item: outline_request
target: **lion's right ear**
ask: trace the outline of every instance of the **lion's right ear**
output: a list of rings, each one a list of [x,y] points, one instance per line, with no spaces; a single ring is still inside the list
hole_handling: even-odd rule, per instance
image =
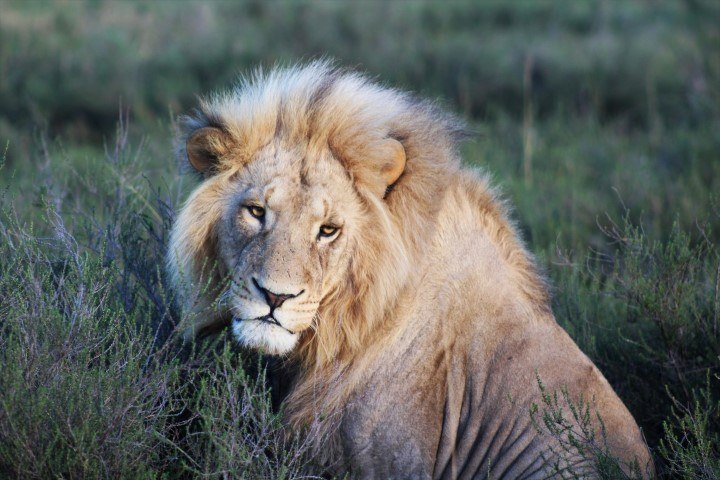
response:
[[[188,159],[192,167],[197,171],[204,174],[210,174],[217,170],[220,160],[231,150],[231,140],[228,134],[221,129],[216,127],[203,127],[190,134],[186,143],[186,148]]]

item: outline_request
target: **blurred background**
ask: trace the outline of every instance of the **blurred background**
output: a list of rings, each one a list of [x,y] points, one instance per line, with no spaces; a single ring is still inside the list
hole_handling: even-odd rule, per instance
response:
[[[113,131],[120,103],[130,110],[135,121],[153,125],[193,106],[197,95],[228,86],[247,69],[321,57],[335,58],[342,65],[366,71],[385,82],[446,101],[452,109],[473,121],[494,121],[501,117],[521,119],[530,101],[533,115],[545,119],[559,114],[595,118],[602,122],[619,122],[626,128],[656,129],[702,123],[712,118],[718,103],[718,35],[716,2],[699,0],[631,1],[582,0],[578,1],[400,2],[163,2],[3,1],[0,36],[2,137],[23,139],[13,150],[28,148],[27,130],[35,128],[78,142],[96,142]]]
[[[100,1],[10,2],[3,0],[0,21],[0,138],[6,149],[7,171],[30,172],[40,150],[58,141],[72,158],[80,147],[88,153],[111,140],[120,117],[128,114],[131,140],[143,139],[153,166],[172,173],[173,161],[168,155],[174,117],[196,106],[198,96],[231,86],[238,76],[252,69],[322,57],[334,58],[338,64],[365,71],[382,82],[438,100],[466,119],[477,134],[469,147],[468,161],[487,166],[502,178],[522,179],[526,187],[535,182],[548,197],[567,197],[563,212],[544,211],[543,215],[567,217],[566,228],[585,218],[591,227],[597,214],[621,197],[629,208],[652,213],[664,232],[679,215],[691,223],[699,211],[709,209],[710,192],[718,191],[717,126],[720,97],[720,44],[717,2],[697,0],[636,1],[404,2],[104,2]],[[519,212],[547,208],[533,200]],[[541,238],[544,247],[555,240],[555,234]],[[603,200],[585,193],[594,189]]]
[[[176,116],[196,107],[198,96],[227,88],[251,69],[327,57],[341,65],[365,72],[383,83],[434,99],[466,120],[474,135],[462,150],[467,163],[489,171],[508,199],[525,238],[551,282],[557,319],[601,368],[641,424],[666,478],[719,478],[720,412],[720,250],[720,2],[714,0],[420,1],[396,2],[277,1],[198,2],[0,1],[0,192],[6,217],[4,240],[57,235],[57,218],[87,252],[118,260],[125,314],[133,302],[157,303],[152,289],[163,280],[136,278],[145,265],[156,265],[164,247],[164,229],[195,179],[179,176],[171,148]],[[157,243],[155,250],[132,250],[148,257],[145,264],[122,254],[124,235],[131,231],[145,244]]]

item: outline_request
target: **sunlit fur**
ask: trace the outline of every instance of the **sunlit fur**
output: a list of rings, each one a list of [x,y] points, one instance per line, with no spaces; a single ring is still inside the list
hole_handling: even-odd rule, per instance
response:
[[[320,456],[329,459],[341,456],[336,432],[349,398],[407,382],[408,378],[378,377],[380,371],[408,361],[403,355],[419,355],[438,364],[431,377],[422,389],[460,399],[466,386],[451,379],[456,360],[469,355],[469,342],[499,351],[516,332],[548,331],[556,343],[542,348],[567,352],[568,364],[539,369],[551,389],[572,381],[570,391],[596,396],[608,415],[608,428],[619,437],[617,448],[646,461],[648,456],[634,421],[605,380],[554,321],[543,282],[507,214],[507,209],[482,175],[461,167],[455,144],[464,131],[460,123],[431,104],[374,83],[359,74],[337,70],[324,62],[258,73],[240,82],[236,89],[204,99],[198,111],[184,120],[177,148],[182,160],[188,136],[202,127],[217,126],[229,133],[231,147],[212,172],[189,197],[174,223],[168,255],[168,266],[188,313],[197,312],[189,335],[229,320],[233,306],[231,279],[245,278],[228,261],[227,221],[222,220],[238,190],[237,183],[259,175],[276,159],[284,167],[276,175],[326,175],[326,187],[317,187],[347,209],[345,242],[332,268],[306,287],[317,296],[318,309],[297,333],[297,341],[290,337],[271,338],[271,333],[232,325],[242,343],[274,353],[283,353],[297,359],[301,368],[286,404],[287,421],[296,427],[314,424],[328,441]],[[390,188],[382,182],[382,142],[390,136],[402,142],[408,160],[403,175]],[[483,406],[497,418],[518,413],[500,406],[511,395],[531,402],[532,381],[517,379],[504,385],[508,393]],[[529,353],[516,351],[513,366],[533,378],[537,364]],[[432,351],[413,352],[414,332],[424,329],[433,332]],[[268,244],[268,248],[281,249],[291,266],[309,260],[294,253],[291,245]],[[480,361],[458,378],[477,379],[480,372],[491,383],[488,367]],[[301,182],[287,204],[310,204]],[[288,225],[286,235],[309,228],[304,224]],[[419,425],[435,425],[438,418],[418,418]],[[500,378],[506,367],[493,363]]]

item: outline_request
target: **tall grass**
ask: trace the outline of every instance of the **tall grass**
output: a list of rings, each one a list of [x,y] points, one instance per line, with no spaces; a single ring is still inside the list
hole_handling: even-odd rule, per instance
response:
[[[97,162],[86,187],[96,192],[84,211],[67,202],[70,192],[40,187],[33,216],[22,218],[5,190],[0,221],[0,380],[0,475],[7,478],[188,478],[200,475],[212,478],[305,478],[313,471],[303,440],[282,430],[279,414],[271,408],[270,394],[260,373],[265,369],[253,358],[244,358],[224,338],[189,346],[180,340],[175,327],[179,321],[165,283],[162,261],[172,209],[148,185],[142,186],[142,166],[121,129],[118,142],[104,162]],[[48,151],[48,163],[55,163],[54,153]]]

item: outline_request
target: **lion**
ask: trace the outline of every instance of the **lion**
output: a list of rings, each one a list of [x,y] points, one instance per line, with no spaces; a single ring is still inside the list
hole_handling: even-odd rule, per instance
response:
[[[430,102],[378,84],[359,74],[322,61],[259,72],[243,79],[234,90],[202,100],[198,110],[183,119],[178,145],[179,157],[203,178],[181,209],[172,228],[167,264],[184,309],[194,321],[186,333],[189,338],[229,326],[240,345],[284,358],[295,371],[283,414],[292,431],[315,427],[318,458],[334,469],[362,478],[545,478],[569,467],[593,477],[594,449],[566,448],[556,436],[546,434],[533,413],[550,392],[564,391],[568,401],[557,406],[567,413],[572,401],[587,401],[593,409],[595,441],[620,460],[623,470],[653,476],[652,460],[637,423],[601,373],[555,321],[544,281],[509,217],[508,208],[483,174],[462,165],[457,146],[467,131],[460,121]],[[580,421],[569,419],[570,434]]]

